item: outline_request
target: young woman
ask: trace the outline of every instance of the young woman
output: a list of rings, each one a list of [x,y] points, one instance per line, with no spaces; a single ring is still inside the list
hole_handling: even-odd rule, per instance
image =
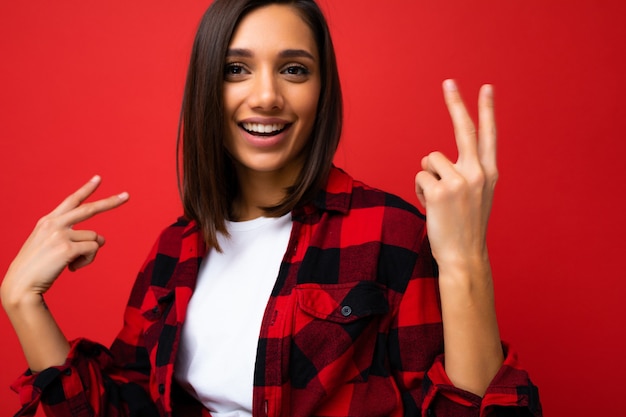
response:
[[[127,193],[84,204],[101,180],[96,176],[41,220],[10,267],[2,284],[2,302],[22,344],[30,369],[17,383],[23,406],[18,415],[31,416],[40,402],[52,416],[414,416],[541,415],[536,389],[499,337],[485,235],[497,173],[492,87],[480,89],[478,138],[453,80],[444,81],[444,94],[455,130],[460,159],[454,164],[438,152],[426,156],[416,180],[416,194],[428,212],[427,221],[413,207],[396,197],[368,187],[332,165],[342,122],[341,95],[332,42],[324,19],[314,0],[216,0],[204,15],[194,43],[181,116],[182,168],[181,188],[185,215],[161,234],[137,278],[125,314],[125,324],[110,350],[87,340],[68,341],[57,326],[42,298],[64,268],[77,269],[90,264],[105,240],[95,231],[75,229],[77,223],[127,202]]]

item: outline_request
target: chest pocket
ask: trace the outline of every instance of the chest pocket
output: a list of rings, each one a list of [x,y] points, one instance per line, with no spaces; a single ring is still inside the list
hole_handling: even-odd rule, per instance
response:
[[[385,290],[381,285],[370,281],[363,281],[354,283],[340,284],[303,284],[296,287],[298,307],[312,317],[338,323],[350,323],[369,316],[388,313],[389,307]]]
[[[378,337],[384,326],[384,318],[389,309],[385,288],[374,282],[363,281],[345,284],[301,284],[296,287],[297,305],[294,316],[293,335],[289,368],[292,385],[297,388],[304,389],[319,383],[319,375],[323,374],[332,381],[333,386],[339,386],[346,383],[364,382],[375,361]],[[329,392],[335,390],[330,386],[326,386]]]

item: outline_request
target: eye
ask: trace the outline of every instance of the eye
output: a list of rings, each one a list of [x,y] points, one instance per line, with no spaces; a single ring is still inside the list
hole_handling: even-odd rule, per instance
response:
[[[304,66],[299,64],[290,64],[282,71],[284,74],[295,77],[302,78],[307,76],[311,73],[310,72],[307,67]]]
[[[233,79],[238,77],[247,73],[247,71],[243,64],[237,63],[229,63],[225,65],[224,70],[224,75],[225,79]]]

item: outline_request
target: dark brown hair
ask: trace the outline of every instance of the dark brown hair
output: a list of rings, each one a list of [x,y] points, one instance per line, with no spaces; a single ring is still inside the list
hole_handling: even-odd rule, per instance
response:
[[[205,13],[199,25],[191,53],[180,118],[177,144],[179,185],[185,216],[197,222],[208,245],[220,250],[217,240],[217,232],[226,233],[225,221],[230,218],[232,204],[239,187],[233,163],[224,146],[223,96],[224,66],[229,44],[237,25],[243,17],[255,9],[272,4],[282,4],[292,6],[313,32],[320,57],[321,88],[315,124],[306,148],[303,167],[295,184],[288,188],[285,198],[277,206],[264,208],[266,216],[282,216],[298,205],[311,201],[326,182],[340,137],[342,124],[342,97],[335,55],[329,30],[323,14],[314,0],[215,0]]]

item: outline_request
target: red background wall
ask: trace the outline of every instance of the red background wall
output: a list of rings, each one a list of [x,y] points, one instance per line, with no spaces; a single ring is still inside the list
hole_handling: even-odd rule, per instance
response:
[[[336,162],[355,176],[416,202],[412,181],[422,155],[438,148],[454,157],[454,140],[440,91],[440,81],[447,77],[457,78],[472,110],[480,83],[496,84],[501,174],[490,230],[490,242],[496,279],[497,306],[503,337],[515,345],[540,390],[547,416],[616,415],[626,372],[624,330],[626,288],[623,258],[626,223],[622,215],[626,177],[624,166],[625,75],[626,3],[618,0],[542,1],[427,1],[322,0],[334,34],[346,100],[346,130]],[[3,224],[0,257],[0,270],[4,272],[38,218],[57,204],[65,195],[98,172],[104,179],[100,196],[128,189],[132,202],[89,223],[109,239],[94,265],[75,274],[65,273],[48,296],[48,302],[69,338],[83,335],[109,344],[120,327],[123,307],[135,273],[160,229],[171,222],[180,212],[175,180],[174,155],[177,120],[188,53],[194,30],[207,1],[146,1],[38,1],[0,3],[0,207]],[[19,403],[7,386],[26,366],[6,316],[0,313],[0,417],[9,416]]]

